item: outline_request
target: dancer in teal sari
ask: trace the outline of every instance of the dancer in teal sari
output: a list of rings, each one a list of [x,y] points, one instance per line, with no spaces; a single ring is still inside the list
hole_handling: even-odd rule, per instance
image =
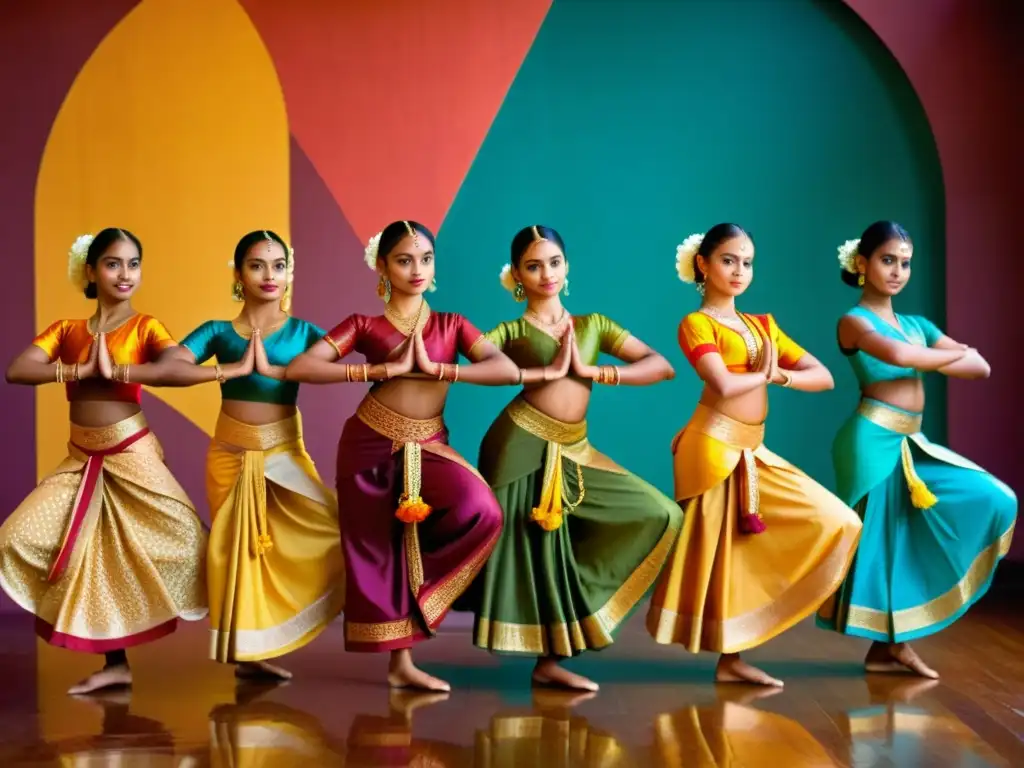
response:
[[[960,618],[989,589],[998,561],[1008,552],[1018,509],[1013,490],[978,466],[921,434],[924,399],[922,373],[933,370],[957,378],[986,378],[990,368],[978,352],[947,337],[927,318],[895,314],[891,300],[909,281],[913,247],[906,230],[892,222],[877,222],[866,230],[859,241],[850,241],[839,249],[843,281],[862,289],[861,301],[839,321],[838,338],[841,351],[848,357],[861,388],[862,400],[837,435],[833,448],[838,496],[860,513],[864,523],[859,550],[843,586],[818,612],[818,626],[874,641],[865,661],[868,672],[913,672],[932,678],[939,676],[909,647],[908,642],[937,632]]]

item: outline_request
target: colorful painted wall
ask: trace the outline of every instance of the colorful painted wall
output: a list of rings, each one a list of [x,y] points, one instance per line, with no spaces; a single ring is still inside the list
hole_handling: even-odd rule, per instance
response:
[[[257,0],[102,0],[84,5],[41,0],[4,7],[0,29],[0,93],[17,109],[0,126],[0,208],[8,255],[0,359],[8,360],[54,317],[86,315],[92,308],[64,280],[67,248],[77,235],[109,225],[129,227],[145,241],[145,283],[136,303],[182,335],[207,318],[233,316],[228,260],[239,234],[267,226],[292,238],[296,249],[296,313],[327,326],[351,312],[376,312],[374,277],[361,261],[363,241],[393,218],[417,218],[438,231],[439,284],[434,306],[464,312],[484,328],[521,310],[496,283],[512,234],[526,223],[550,223],[564,234],[572,261],[572,309],[608,313],[669,356],[680,372],[676,381],[648,390],[601,390],[592,412],[593,440],[607,452],[667,490],[670,479],[667,445],[698,397],[697,381],[675,346],[675,324],[698,302],[695,294],[673,278],[674,248],[684,236],[727,218],[750,228],[758,247],[757,277],[744,306],[769,312],[836,372],[837,391],[815,397],[780,391],[773,398],[769,439],[776,450],[831,484],[827,445],[856,400],[853,382],[834,345],[834,320],[855,298],[838,280],[834,247],[877,217],[896,217],[912,230],[922,259],[901,308],[945,321],[946,260],[946,207],[940,158],[927,116],[905,73],[877,35],[847,6],[810,0],[762,3],[723,1],[456,0],[328,3]],[[67,408],[56,386],[32,390],[1,385],[6,408],[0,519],[63,456]],[[149,391],[144,406],[177,474],[202,508],[202,453],[218,407],[215,388]],[[311,451],[327,479],[333,476],[334,442],[361,393],[354,387],[307,388],[301,396]],[[457,387],[448,418],[459,450],[474,458],[478,439],[511,392]],[[932,388],[928,429],[943,440],[947,424],[943,382]]]

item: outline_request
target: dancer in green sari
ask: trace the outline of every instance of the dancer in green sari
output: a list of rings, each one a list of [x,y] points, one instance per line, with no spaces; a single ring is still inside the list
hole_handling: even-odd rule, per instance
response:
[[[678,505],[646,482],[624,470],[588,444],[586,417],[592,384],[648,385],[671,378],[675,374],[666,360],[608,318],[598,314],[574,317],[560,303],[559,292],[568,293],[568,266],[561,237],[552,229],[535,225],[520,231],[512,241],[512,263],[502,272],[502,283],[528,306],[522,318],[501,324],[486,336],[520,367],[523,390],[494,421],[481,446],[479,467],[505,512],[502,534],[472,593],[475,615],[474,644],[494,652],[536,655],[533,682],[597,691],[597,684],[558,665],[561,659],[610,645],[618,627],[653,585],[681,529],[682,512]],[[601,352],[627,363],[621,367],[595,365]]]

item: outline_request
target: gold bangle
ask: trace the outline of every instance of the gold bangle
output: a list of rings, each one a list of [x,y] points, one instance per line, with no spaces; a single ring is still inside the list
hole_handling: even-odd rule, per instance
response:
[[[347,383],[351,383],[351,364],[345,364],[345,369],[346,379],[345,379]]]
[[[385,361],[382,365],[384,372],[384,380],[389,380],[391,377],[387,367],[387,363]]]
[[[452,383],[457,383],[459,376],[459,364],[450,364],[448,367],[448,374],[449,372],[448,380]]]
[[[125,364],[123,373],[124,377],[123,382],[127,384],[130,383],[130,364]]]
[[[369,381],[368,372],[369,374],[369,364],[366,363],[362,364],[363,376],[363,381],[364,383]]]
[[[225,379],[221,365],[219,363],[215,363],[214,369],[215,371],[215,381],[221,384],[225,382]]]
[[[613,366],[612,371],[614,374],[614,385],[619,386],[621,382],[620,370],[618,366]]]
[[[58,359],[55,364],[55,383],[63,383],[63,377],[62,362]]]
[[[518,385],[522,385],[524,380],[524,371],[521,367],[518,370],[518,379],[516,383],[518,387]]]
[[[782,386],[785,388],[789,388],[791,386],[793,377],[791,373],[780,368],[780,373],[783,378]]]

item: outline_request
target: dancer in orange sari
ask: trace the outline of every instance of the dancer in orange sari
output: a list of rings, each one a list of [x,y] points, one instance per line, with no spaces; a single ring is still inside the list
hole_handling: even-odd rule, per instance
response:
[[[18,507],[0,529],[0,586],[16,603],[37,617],[37,633],[50,644],[81,651],[106,654],[106,666],[69,690],[74,695],[133,681],[124,649],[157,639],[174,631],[178,619],[199,620],[208,613],[203,569],[207,535],[187,496],[163,462],[162,448],[148,427],[140,407],[141,387],[131,376],[132,366],[169,355],[176,343],[158,319],[135,312],[130,301],[141,280],[142,245],[128,230],[108,228],[95,235],[80,237],[71,250],[71,276],[89,298],[98,299],[97,312],[87,320],[58,320],[41,333],[7,370],[7,382],[29,385],[66,383],[71,422],[68,456]]]
[[[681,348],[705,384],[696,412],[674,442],[675,499],[686,508],[683,529],[670,563],[662,572],[648,615],[648,629],[658,643],[679,643],[694,653],[705,649],[721,653],[715,678],[721,682],[745,682],[781,686],[781,682],[740,660],[739,652],[760,645],[813,613],[842,582],[855,551],[862,525],[856,514],[831,493],[763,445],[769,383],[809,392],[828,390],[834,385],[829,370],[782,332],[771,315],[750,315],[737,311],[734,300],[746,290],[753,277],[754,246],[747,234],[734,224],[718,224],[705,235],[693,235],[677,249],[677,271],[683,282],[695,282],[704,297],[699,310],[684,317],[679,330]]]
[[[500,506],[481,475],[449,446],[443,412],[450,384],[459,381],[489,385],[514,384],[518,379],[519,369],[460,314],[432,312],[422,295],[434,285],[434,236],[422,225],[413,221],[397,221],[373,238],[366,252],[366,263],[379,273],[379,294],[387,303],[381,316],[351,315],[287,367],[286,379],[314,383],[351,382],[373,384],[354,416],[347,421],[339,442],[337,484],[346,571],[345,626],[346,650],[361,652],[392,652],[389,684],[448,691],[448,684],[419,670],[412,663],[411,646],[432,636],[454,602],[471,583],[495,545],[503,523]],[[366,364],[337,365],[352,350],[365,355]],[[471,361],[469,365],[457,365],[459,354]]]

